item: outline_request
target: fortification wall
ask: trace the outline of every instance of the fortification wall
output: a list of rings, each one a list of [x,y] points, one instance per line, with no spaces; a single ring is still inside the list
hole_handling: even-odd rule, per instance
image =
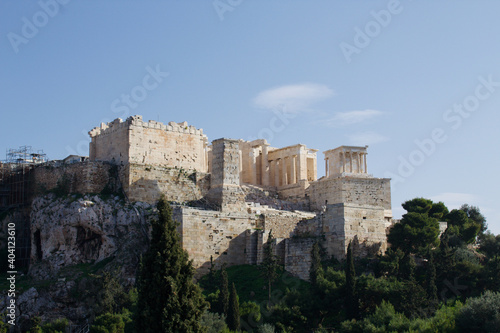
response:
[[[240,186],[240,160],[239,141],[230,139],[223,138],[212,141],[211,182],[211,188],[206,198],[225,211],[241,211],[245,206],[245,194]]]
[[[336,178],[324,178],[316,182],[312,182],[306,192],[310,199],[311,209],[319,210],[324,206],[329,204],[344,203],[353,203],[361,205],[369,205],[382,207],[387,210],[391,210],[391,202],[390,179],[384,178],[366,178],[344,177]]]
[[[203,172],[208,172],[207,154],[206,150],[207,142],[202,130],[198,130],[193,126],[188,126],[187,122],[179,123],[171,122],[167,125],[154,121],[144,122],[135,120],[131,122],[130,129],[130,146],[129,157],[130,163],[158,165],[181,168]]]
[[[124,122],[120,119],[115,119],[114,121],[106,124],[101,123],[100,127],[97,127],[88,132],[91,138],[89,146],[89,159],[92,161],[106,161],[121,165],[128,163],[129,157],[129,130],[128,132],[129,121]]]
[[[71,193],[78,193],[82,194],[89,193],[99,193],[107,186],[111,186],[114,191],[120,185],[115,183],[116,178],[112,174],[113,170],[117,171],[116,166],[103,162],[92,162],[88,161],[86,162],[70,164],[71,165],[63,164],[57,166],[45,165],[36,167],[33,171],[34,182],[36,185],[35,191],[41,192],[48,190],[53,190],[58,187],[62,190]]]
[[[212,255],[215,267],[219,268],[224,263],[231,265],[256,263],[256,256],[260,249],[262,243],[258,245],[259,240],[262,241],[262,237],[255,233],[262,225],[262,220],[257,216],[251,214],[241,213],[225,213],[214,211],[207,211],[193,208],[181,207],[175,207],[174,212],[174,217],[180,224],[182,242],[182,246],[188,253],[198,274],[203,274],[207,273],[210,266],[210,258]]]
[[[263,213],[264,227],[266,231],[264,238],[264,242],[267,241],[268,233],[271,229],[274,237],[277,238],[288,238],[293,236],[299,223],[302,221],[310,219],[314,217],[314,214],[309,213],[295,212],[284,211],[274,210],[268,210]]]
[[[376,254],[380,252],[385,252],[387,245],[385,226],[384,209],[380,207],[352,204],[337,204],[333,205],[328,205],[323,215],[323,232],[326,240],[325,245],[328,255],[333,256],[338,259],[345,258],[348,244],[352,241],[354,246],[353,249],[356,255],[360,257],[365,257],[371,254]]]
[[[311,260],[311,255],[313,244],[319,240],[316,238],[293,238],[285,240],[285,270],[298,277],[304,280],[309,280]]]
[[[347,245],[351,240],[353,243],[353,253],[358,257],[364,257],[385,252],[387,248],[387,240],[385,228],[384,209],[380,207],[351,205],[353,204],[346,204],[344,207],[345,233],[345,251],[347,251]]]
[[[210,187],[210,178],[209,174],[162,166],[147,165],[141,164],[128,164],[123,168],[122,177],[122,181],[125,192],[131,201],[142,201],[152,204],[158,201],[162,193],[166,196],[167,200],[180,203],[202,199],[207,194]]]
[[[293,202],[302,206],[303,207],[309,207],[309,198],[305,196],[306,190],[309,186],[309,182],[306,180],[301,180],[294,184],[288,185],[281,187],[278,191],[279,197],[285,200]]]
[[[141,116],[133,116],[124,121],[117,119],[111,122],[92,129],[89,133],[92,140],[90,144],[90,159],[108,161],[123,165],[128,163],[139,164],[145,164],[174,167],[203,172],[208,172],[207,150],[207,139],[202,130],[188,125],[187,122],[179,123],[171,122],[167,125],[160,122],[152,121],[144,122]]]

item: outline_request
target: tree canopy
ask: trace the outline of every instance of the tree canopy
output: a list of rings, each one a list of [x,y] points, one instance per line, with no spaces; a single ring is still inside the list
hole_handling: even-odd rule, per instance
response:
[[[194,269],[186,251],[180,246],[180,237],[176,229],[176,223],[173,221],[171,207],[163,196],[157,204],[158,218],[152,221],[152,236],[150,248],[145,254],[141,262],[139,275],[137,283],[138,291],[138,312],[136,320],[137,330],[141,332],[204,332],[205,328],[200,325],[202,315],[207,305],[197,284],[193,283]]]

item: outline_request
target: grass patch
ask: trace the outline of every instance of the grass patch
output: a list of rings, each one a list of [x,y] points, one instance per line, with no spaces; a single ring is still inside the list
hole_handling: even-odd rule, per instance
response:
[[[228,274],[229,285],[234,282],[239,298],[240,303],[248,301],[252,301],[257,303],[261,303],[268,300],[268,282],[263,276],[259,266],[253,265],[237,265],[225,268]],[[305,291],[309,289],[309,283],[292,276],[288,272],[281,270],[280,274],[276,281],[272,284],[272,299],[279,299],[285,294],[287,289],[291,290],[296,289],[300,291]],[[208,275],[203,276],[198,282],[203,289],[205,296],[216,291],[219,285],[219,275],[217,271],[215,279],[215,283],[210,283]]]

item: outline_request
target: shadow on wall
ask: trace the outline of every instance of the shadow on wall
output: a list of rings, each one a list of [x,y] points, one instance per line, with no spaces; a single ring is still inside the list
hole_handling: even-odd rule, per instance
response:
[[[195,172],[187,172],[180,170],[166,170],[162,172],[158,169],[146,168],[140,172],[152,173],[144,175],[127,186],[126,193],[131,201],[140,201],[147,202],[152,204],[157,202],[163,193],[168,201],[176,203],[186,203],[191,201],[200,200],[208,191],[210,184],[210,179],[209,175]]]
[[[370,244],[365,240],[364,241],[360,241],[357,235],[355,235],[351,242],[353,250],[353,255],[358,258],[362,257],[363,258],[369,257],[368,258],[374,257],[381,253],[382,253],[382,242],[378,242]]]
[[[129,200],[133,202],[138,201],[146,202],[151,203],[155,203],[159,200],[162,193],[159,184],[158,180],[153,180],[142,177],[141,178],[129,185],[126,191]],[[166,199],[169,201],[174,201],[169,198]]]
[[[203,262],[196,270],[196,279],[208,273],[212,265],[214,270],[219,270],[224,264],[228,266],[247,264],[256,264],[259,251],[258,241],[263,238],[258,236],[259,230],[247,230],[234,237],[230,235],[226,236],[231,238],[227,246],[222,246],[215,244],[211,244],[209,245],[213,251],[213,262],[207,261]]]

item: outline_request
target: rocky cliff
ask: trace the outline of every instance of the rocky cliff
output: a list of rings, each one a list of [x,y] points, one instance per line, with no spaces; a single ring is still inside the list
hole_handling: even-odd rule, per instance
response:
[[[19,277],[17,286],[20,293],[17,298],[18,320],[21,324],[26,323],[31,316],[39,314],[45,322],[60,317],[65,317],[74,322],[80,322],[91,315],[91,308],[82,302],[82,295],[87,293],[91,288],[93,277],[104,270],[111,271],[118,277],[122,285],[127,286],[133,285],[140,257],[148,248],[150,227],[149,219],[154,210],[151,205],[139,202],[128,204],[118,197],[103,198],[97,195],[71,195],[59,198],[52,194],[34,198],[31,207],[30,219],[31,225],[31,263],[28,275]],[[4,294],[0,301],[0,312],[5,309],[7,298]]]

